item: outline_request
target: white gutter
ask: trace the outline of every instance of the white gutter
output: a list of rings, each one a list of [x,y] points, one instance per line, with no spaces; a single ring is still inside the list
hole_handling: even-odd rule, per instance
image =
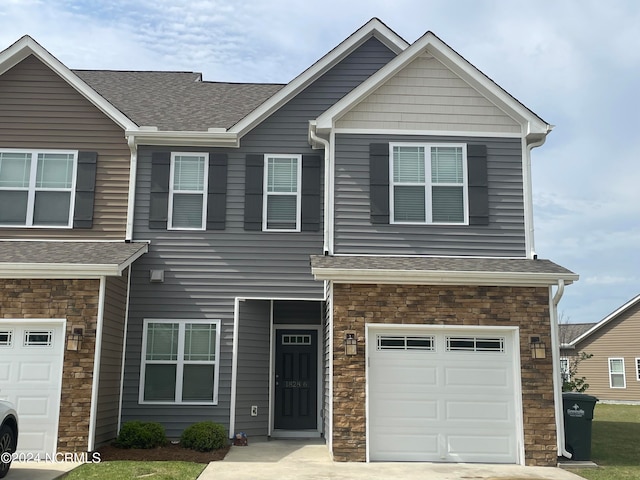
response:
[[[125,241],[131,241],[133,237],[134,208],[135,202],[136,179],[137,175],[137,147],[134,135],[130,135],[127,140],[131,153],[129,187],[128,198],[127,213],[126,228]]]
[[[557,444],[559,455],[571,459],[573,455],[567,451],[565,443],[564,418],[562,394],[561,374],[559,364],[560,363],[558,342],[559,336],[559,328],[557,320],[557,307],[563,295],[565,286],[564,280],[558,279],[558,289],[552,298],[552,287],[549,285],[550,303],[550,321],[552,345],[551,347],[552,353],[552,370],[554,389],[554,399],[556,419]]]
[[[330,167],[330,142],[316,135],[315,128],[316,130],[315,122],[310,122],[309,129],[309,136],[311,141],[313,142],[322,144],[324,151],[324,238],[323,251],[326,255],[331,252],[330,245],[331,230],[330,223],[331,225],[329,212],[332,212],[332,197],[331,193],[332,189],[332,170]]]
[[[99,384],[99,376],[101,361],[101,351],[103,330],[104,318],[104,307],[106,292],[106,277],[100,277],[99,298],[96,327],[95,350],[94,354],[93,375],[90,409],[90,413],[87,452],[93,452],[95,445],[95,435],[97,416],[97,408]]]
[[[132,130],[128,129],[124,132],[126,136],[134,136],[137,144],[160,146],[187,146],[210,147],[239,147],[239,138],[237,134],[228,132],[221,129],[211,129],[208,131],[163,131],[148,127],[142,127],[138,130]]]
[[[378,283],[382,284],[401,283],[448,285],[479,285],[502,286],[546,286],[553,285],[560,281],[569,284],[579,279],[578,274],[543,273],[505,272],[457,271],[442,271],[374,269],[367,269],[311,268],[315,280],[330,280],[336,283]]]
[[[532,186],[531,157],[531,150],[544,144],[547,136],[543,135],[540,140],[530,142],[527,138],[523,138],[523,190],[525,213],[525,249],[528,259],[536,259],[534,234]],[[551,126],[547,124],[547,133],[551,132]]]

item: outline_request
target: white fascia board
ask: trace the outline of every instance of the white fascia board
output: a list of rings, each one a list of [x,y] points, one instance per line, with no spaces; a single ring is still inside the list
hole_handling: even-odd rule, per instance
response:
[[[141,130],[125,130],[126,137],[133,137],[136,145],[171,146],[223,147],[239,147],[239,138],[237,134],[227,132],[221,133],[217,132],[199,131],[163,131]]]
[[[137,125],[133,122],[125,115],[105,99],[33,39],[29,36],[25,35],[12,45],[0,53],[0,75],[16,65],[27,57],[32,54],[45,64],[57,74],[84,97],[118,125],[125,130],[130,130],[137,129]]]
[[[368,39],[374,36],[398,55],[408,47],[408,43],[376,18],[368,22],[280,90],[252,112],[232,127],[229,131],[237,134],[239,139],[299,93],[351,53]]]
[[[546,135],[552,127],[546,123],[457,53],[431,32],[428,32],[403,52],[357,87],[317,118],[317,133],[325,133],[332,128],[335,121],[341,117],[419,56],[425,52],[429,53],[451,70],[489,100],[523,126],[523,135]]]
[[[616,318],[627,310],[635,305],[640,302],[640,294],[639,294],[623,305],[617,309],[584,333],[569,343],[566,348],[575,348],[575,345],[595,332]]]
[[[565,274],[510,272],[445,271],[392,270],[384,269],[377,270],[371,269],[356,270],[352,269],[324,268],[312,268],[312,272],[316,280],[330,280],[337,283],[368,283],[391,284],[422,284],[445,285],[473,285],[496,286],[547,286],[557,284],[560,279],[564,280],[566,285],[578,280],[578,274]]]

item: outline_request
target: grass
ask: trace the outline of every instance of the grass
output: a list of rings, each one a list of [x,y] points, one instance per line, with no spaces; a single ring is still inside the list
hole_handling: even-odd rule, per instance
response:
[[[76,468],[63,477],[63,480],[105,480],[110,479],[127,480],[142,479],[165,480],[195,480],[202,472],[206,466],[205,464],[192,463],[188,462],[168,462],[156,461],[152,462],[130,461],[107,461],[105,462],[84,464]]]
[[[589,480],[635,480],[640,479],[640,405],[622,405],[596,404],[592,426],[592,460],[600,467],[593,469],[572,469],[573,472]]]

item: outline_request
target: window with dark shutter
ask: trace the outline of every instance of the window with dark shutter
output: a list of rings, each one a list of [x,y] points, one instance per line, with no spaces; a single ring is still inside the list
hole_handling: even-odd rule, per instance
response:
[[[171,158],[171,153],[164,151],[152,153],[151,187],[150,194],[149,223],[149,228],[156,229],[167,229],[168,213],[169,187]]]
[[[76,186],[73,224],[74,228],[91,228],[93,224],[93,218],[97,164],[97,152],[79,152],[76,179]]]
[[[263,189],[264,155],[248,154],[245,160],[245,199],[244,222],[244,229],[252,231],[262,231],[263,206]]]
[[[301,216],[301,231],[320,231],[321,215],[321,157],[317,155],[303,155],[302,162],[302,193]]]
[[[209,158],[208,200],[207,205],[207,230],[224,230],[226,221],[227,174],[228,158],[227,154],[215,153],[210,153]]]

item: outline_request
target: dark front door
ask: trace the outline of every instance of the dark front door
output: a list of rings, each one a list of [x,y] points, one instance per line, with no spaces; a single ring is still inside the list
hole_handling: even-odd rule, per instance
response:
[[[316,429],[317,425],[317,330],[295,330],[283,329],[276,332],[275,405],[274,428],[293,430]]]

